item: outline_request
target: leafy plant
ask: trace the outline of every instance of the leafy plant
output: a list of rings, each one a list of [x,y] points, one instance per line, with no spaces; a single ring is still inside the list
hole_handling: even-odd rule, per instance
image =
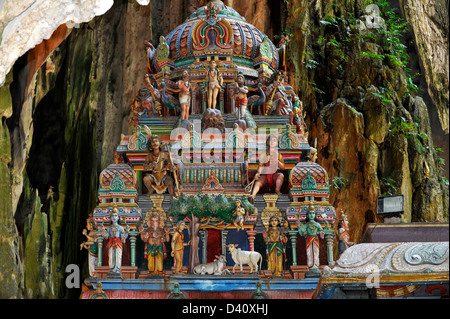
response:
[[[374,61],[383,61],[384,59],[384,55],[374,53],[370,51],[366,52],[362,52],[361,55],[362,57],[366,57],[372,59]]]
[[[419,124],[417,122],[409,123],[405,117],[401,116],[395,118],[392,122],[390,127],[389,132],[393,134],[401,134],[408,139],[415,138],[417,143],[416,144],[418,153],[422,155],[426,152],[427,148],[424,143],[428,140],[428,136],[424,134],[418,133],[417,130],[419,128]]]
[[[436,165],[445,165],[445,159],[440,157],[437,157],[435,161],[436,163]]]
[[[340,189],[348,185],[349,180],[343,177],[334,177],[332,180],[331,187],[332,187],[338,190],[342,190]]]
[[[375,60],[383,60],[392,67],[402,69],[406,74],[407,89],[405,93],[410,94],[417,92],[419,89],[413,82],[416,77],[421,74],[411,75],[410,71],[407,67],[409,60],[409,56],[407,52],[407,47],[403,41],[403,37],[407,30],[408,22],[401,18],[396,9],[391,7],[389,0],[378,0],[373,2],[379,7],[381,17],[384,19],[385,23],[384,27],[370,29],[369,32],[364,35],[364,39],[367,41],[378,43],[384,50],[383,54],[371,54],[367,52],[363,53],[367,56]]]
[[[329,15],[325,15],[325,16],[321,21],[320,19],[320,23],[326,26],[331,26],[338,27],[340,22],[345,22],[342,18],[338,17],[334,17]]]
[[[174,198],[171,203],[168,213],[176,220],[180,220],[195,214],[200,219],[204,217],[216,218],[227,222],[231,222],[233,213],[236,208],[235,203],[237,199],[240,199],[244,208],[248,210],[252,214],[255,208],[245,197],[231,197],[221,194],[217,195],[201,194],[188,196],[190,195],[181,194],[178,198]]]
[[[317,69],[320,64],[320,63],[312,59],[308,59],[305,63],[305,66],[309,69]]]
[[[409,134],[413,133],[413,129],[418,126],[418,124],[414,122],[413,123],[409,123],[407,119],[402,116],[398,116],[400,117],[395,117],[391,124],[389,131],[393,134],[403,134],[407,138]]]
[[[382,177],[380,180],[381,196],[391,196],[396,195],[398,190],[398,185],[397,187],[398,182],[395,180],[389,177]]]
[[[311,80],[309,83],[317,93],[321,94],[325,94],[325,92],[317,87],[317,84],[315,82],[311,82]]]

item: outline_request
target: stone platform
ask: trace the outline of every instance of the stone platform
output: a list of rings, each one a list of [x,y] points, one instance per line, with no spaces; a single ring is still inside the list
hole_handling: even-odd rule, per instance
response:
[[[383,243],[406,242],[438,242],[449,241],[449,222],[417,222],[415,223],[405,223],[387,224],[369,223],[362,237],[361,243]]]
[[[225,275],[221,276],[207,275],[173,275],[168,278],[162,277],[157,277],[146,279],[130,279],[126,280],[116,279],[102,279],[90,278],[85,281],[86,289],[84,289],[80,297],[82,299],[89,299],[95,296],[98,286],[109,299],[166,299],[174,290],[175,285],[178,285],[179,291],[186,299],[251,299],[258,292],[266,298],[271,299],[311,299],[319,282],[319,278],[292,279],[278,278],[262,278],[257,275]]]

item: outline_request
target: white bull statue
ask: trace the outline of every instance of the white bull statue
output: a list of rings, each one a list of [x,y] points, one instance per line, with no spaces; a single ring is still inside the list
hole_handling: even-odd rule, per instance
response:
[[[259,252],[253,251],[244,251],[240,248],[236,248],[239,244],[229,244],[225,247],[227,247],[230,253],[235,264],[233,267],[233,275],[235,272],[235,268],[238,264],[240,267],[240,274],[243,270],[242,268],[243,264],[248,264],[250,267],[250,275],[253,271],[253,267],[255,267],[255,273],[259,272],[258,271],[258,260],[259,262],[259,269],[261,269],[262,260],[262,256]]]
[[[221,275],[225,272],[226,273],[230,273],[228,269],[224,268],[226,264],[226,257],[223,255],[219,255],[221,256],[216,256],[216,259],[212,262],[205,264],[200,264],[194,267],[193,272],[195,274],[208,275]]]

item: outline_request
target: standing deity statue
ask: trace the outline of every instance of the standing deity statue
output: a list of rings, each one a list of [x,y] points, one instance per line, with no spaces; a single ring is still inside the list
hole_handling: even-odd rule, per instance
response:
[[[139,227],[139,230],[142,241],[145,242],[144,254],[144,258],[148,260],[148,268],[149,272],[156,275],[160,275],[163,270],[163,261],[166,257],[166,249],[164,243],[169,241],[169,229],[165,227],[159,216],[155,215],[149,217],[147,221],[147,227],[145,231],[143,226]]]
[[[96,225],[93,219],[91,214],[87,221],[87,231],[85,228],[82,233],[82,234],[87,237],[87,241],[83,242],[80,246],[80,250],[87,249],[89,254],[88,260],[89,268],[89,273],[91,277],[96,277],[95,268],[97,266],[98,254],[98,235],[96,231]]]
[[[265,241],[266,245],[266,250],[268,261],[268,268],[274,276],[282,276],[284,267],[283,267],[286,256],[286,251],[285,247],[288,239],[281,229],[280,222],[277,216],[272,216],[269,221],[268,231],[263,231],[263,237]]]
[[[102,223],[101,230],[102,235],[105,239],[109,239],[107,247],[108,249],[109,265],[111,272],[115,273],[119,273],[122,265],[123,244],[125,243],[130,229],[128,224],[124,229],[119,223],[120,217],[118,208],[115,205],[112,209],[110,217],[111,221],[111,225],[106,229]]]
[[[236,216],[233,222],[233,223],[235,226],[237,231],[242,230],[244,230],[244,224],[246,212],[242,204],[241,200],[237,199],[235,202],[236,208],[232,215],[233,217]]]
[[[297,134],[303,134],[306,127],[304,120],[303,108],[303,104],[302,103],[297,95],[294,95],[293,100],[293,124],[295,125]]]
[[[311,271],[318,271],[320,263],[319,256],[319,248],[320,250],[319,241],[319,235],[323,240],[324,234],[322,226],[315,220],[316,216],[316,212],[314,206],[310,205],[307,212],[307,219],[308,221],[304,224],[302,226],[298,220],[298,231],[300,235],[306,237],[306,245],[307,265]]]
[[[209,68],[207,72],[206,73],[205,80],[208,84],[207,89],[208,95],[208,108],[210,108],[215,109],[216,107],[218,94],[223,83],[223,79],[218,69],[217,68],[217,63],[214,59],[209,62]]]
[[[349,247],[355,244],[349,240],[349,233],[348,220],[346,215],[341,208],[340,212],[341,214],[341,218],[338,223],[338,236],[339,240],[338,245],[338,252],[340,256],[348,247]]]
[[[176,226],[176,229],[172,237],[171,246],[172,249],[171,256],[174,257],[174,269],[175,267],[174,273],[182,273],[183,261],[184,251],[184,247],[189,245],[190,243],[191,242],[185,243],[184,240],[184,235],[183,231],[185,228],[185,222],[183,221],[179,221]]]
[[[187,70],[185,70],[182,74],[182,79],[177,82],[179,89],[180,87],[179,99],[181,106],[181,119],[184,120],[188,120],[189,118],[189,113],[191,102],[191,97],[192,93],[195,89],[195,84],[192,83],[189,79],[189,74]]]
[[[172,198],[175,196],[175,188],[174,179],[170,176],[169,172],[174,172],[175,170],[170,158],[170,153],[162,151],[162,139],[158,136],[154,135],[149,138],[149,149],[150,153],[148,154],[144,163],[144,171],[143,184],[147,187],[149,194],[153,194],[155,192],[159,194],[163,194],[167,190]]]
[[[239,72],[238,76],[237,76],[235,85],[234,90],[235,105],[236,111],[236,115],[238,120],[245,118],[245,116],[248,100],[247,96],[248,92],[248,88],[245,84],[245,78],[243,74],[244,73]]]

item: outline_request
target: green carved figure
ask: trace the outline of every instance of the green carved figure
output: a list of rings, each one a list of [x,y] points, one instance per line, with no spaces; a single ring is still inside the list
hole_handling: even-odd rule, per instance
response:
[[[319,270],[320,261],[319,260],[319,248],[320,250],[319,241],[319,235],[323,240],[324,236],[324,232],[322,226],[315,220],[316,216],[315,208],[311,205],[309,205],[307,213],[307,222],[301,226],[298,220],[298,231],[300,235],[306,237],[307,266],[308,266],[310,270],[317,271]]]
[[[159,47],[157,51],[157,60],[160,61],[161,61],[168,58],[169,56],[169,50],[170,52],[169,46],[168,46],[164,37],[165,36],[160,36],[160,43]]]

